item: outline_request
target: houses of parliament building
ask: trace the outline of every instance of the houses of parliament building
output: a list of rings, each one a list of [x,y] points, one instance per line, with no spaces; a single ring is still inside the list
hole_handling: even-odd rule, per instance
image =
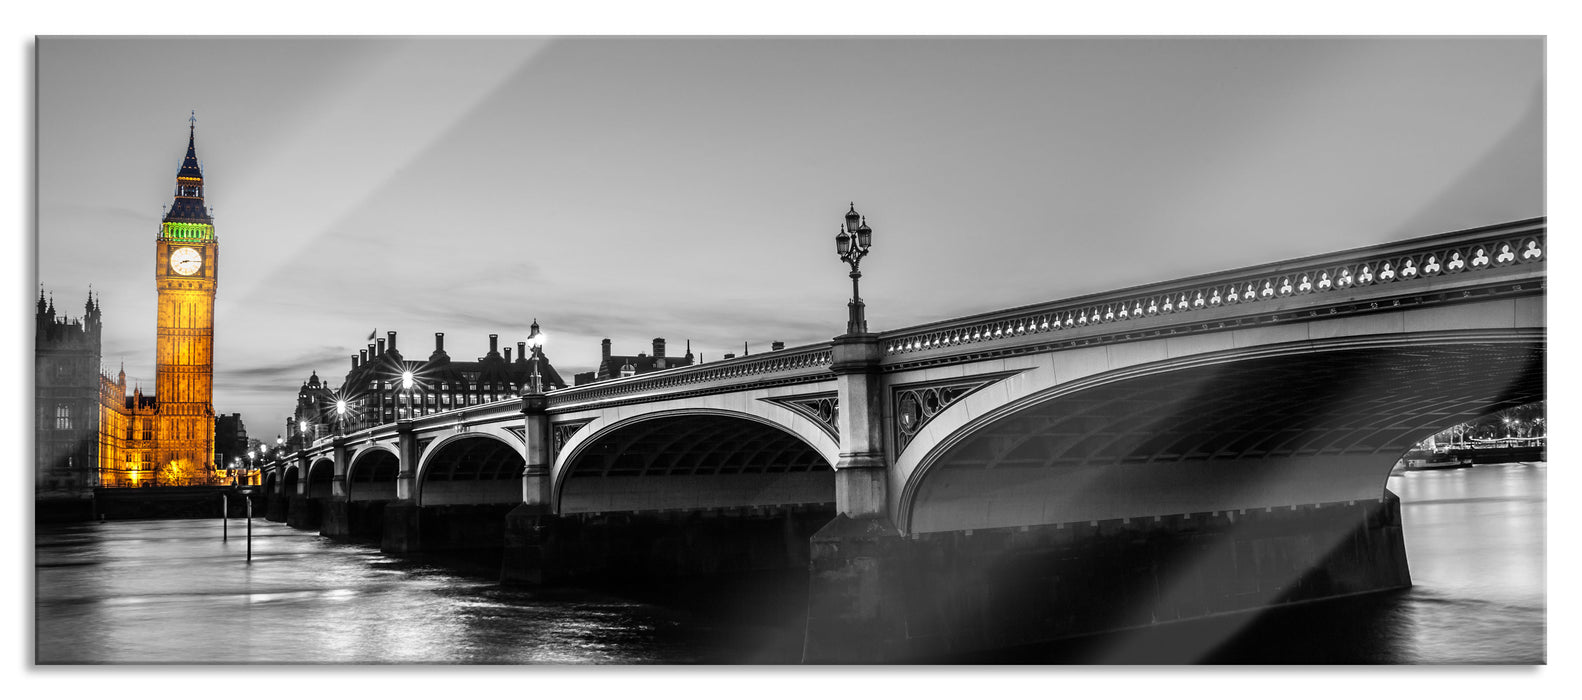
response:
[[[154,247],[154,280],[158,297],[156,325],[156,377],[153,395],[136,386],[128,395],[124,369],[112,378],[103,370],[100,349],[102,322],[99,301],[90,294],[80,319],[60,317],[41,289],[36,311],[35,360],[35,430],[36,492],[38,499],[84,497],[95,487],[133,487],[147,485],[198,485],[230,480],[216,456],[213,393],[214,300],[217,288],[219,243],[204,197],[204,179],[196,154],[194,117],[185,156],[177,174],[173,204],[163,218]]]

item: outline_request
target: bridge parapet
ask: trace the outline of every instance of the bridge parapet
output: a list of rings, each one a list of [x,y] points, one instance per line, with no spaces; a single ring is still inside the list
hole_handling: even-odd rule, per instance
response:
[[[1547,254],[1546,219],[1539,218],[1268,264],[950,320],[881,334],[881,347],[887,359],[1026,336],[1082,335],[1092,327],[1130,322],[1139,328],[1257,313],[1285,305],[1278,302],[1316,295],[1310,303],[1325,304],[1319,298],[1356,295],[1368,288],[1398,287],[1403,291],[1419,286],[1427,290],[1449,277],[1497,279],[1503,267],[1522,266],[1541,272]],[[1223,311],[1240,307],[1229,315]]]
[[[745,384],[768,385],[804,381],[811,378],[827,379],[832,359],[831,344],[824,343],[711,363],[678,368],[558,390],[548,394],[550,410],[562,410],[658,394],[677,395],[693,390],[706,391],[718,387],[728,387],[732,390],[740,390]]]

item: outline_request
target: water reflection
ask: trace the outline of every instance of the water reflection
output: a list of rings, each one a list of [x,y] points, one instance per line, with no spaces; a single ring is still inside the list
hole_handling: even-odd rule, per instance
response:
[[[487,573],[477,575],[419,560],[391,558],[368,546],[339,544],[266,521],[254,520],[253,563],[247,564],[239,520],[231,523],[232,540],[220,542],[218,522],[185,520],[113,522],[38,528],[36,542],[36,658],[39,663],[787,663],[799,660],[804,582],[778,575],[779,590],[764,599],[731,600],[710,591],[693,591],[685,604],[637,602],[629,597],[578,589],[533,590],[501,589]],[[1389,478],[1389,488],[1400,496],[1414,587],[1407,591],[1167,626],[1140,635],[1112,635],[955,661],[1047,663],[1542,663],[1545,657],[1546,617],[1545,562],[1546,482],[1544,465],[1493,465],[1467,469],[1410,472]],[[1205,654],[1204,641],[1228,639]]]
[[[499,589],[485,578],[453,573],[432,565],[394,560],[364,546],[337,544],[272,523],[255,521],[254,562],[245,562],[245,540],[220,541],[217,522],[186,520],[117,522],[39,529],[37,556],[37,659],[38,663],[609,663],[684,662],[721,658],[727,652],[685,628],[687,617],[659,607],[580,591],[523,592]]]

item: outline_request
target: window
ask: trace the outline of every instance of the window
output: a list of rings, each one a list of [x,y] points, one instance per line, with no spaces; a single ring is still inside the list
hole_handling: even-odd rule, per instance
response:
[[[59,430],[68,430],[72,428],[71,413],[71,409],[69,405],[59,404],[56,410],[56,422],[55,427]]]

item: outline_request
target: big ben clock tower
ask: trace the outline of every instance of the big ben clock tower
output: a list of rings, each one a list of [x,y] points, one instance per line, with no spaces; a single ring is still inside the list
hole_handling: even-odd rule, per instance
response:
[[[161,483],[196,483],[208,481],[214,461],[213,358],[214,302],[217,285],[218,242],[210,213],[205,205],[203,176],[195,151],[195,113],[190,121],[188,150],[177,176],[173,205],[162,221],[155,252],[155,277],[158,294],[156,364],[157,429],[154,465]]]

